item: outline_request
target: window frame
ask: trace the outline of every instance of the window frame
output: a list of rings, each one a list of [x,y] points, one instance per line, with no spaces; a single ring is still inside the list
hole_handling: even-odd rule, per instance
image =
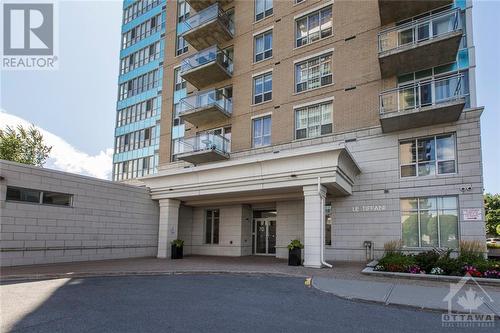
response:
[[[273,58],[273,38],[274,40],[273,32],[273,28],[271,28],[267,30],[260,33],[256,35],[254,35],[253,50],[253,63],[257,63]],[[262,52],[258,53],[257,52],[257,40],[262,37],[264,47]],[[268,35],[272,36],[271,37],[271,44],[269,49],[266,49],[265,46],[266,36]],[[257,56],[262,53],[262,59],[258,60],[257,61]],[[270,50],[270,54],[266,57],[266,52],[267,54]]]
[[[333,77],[333,51],[328,51],[328,52],[294,63],[294,93],[297,94],[322,88],[334,84]],[[319,86],[311,88],[309,88],[310,82],[310,70],[316,66],[318,67],[319,77]],[[301,81],[300,83],[297,81],[298,67],[305,64],[307,73],[306,80]],[[324,64],[329,63],[330,72],[326,75],[322,74],[322,69]],[[306,88],[299,91],[298,88],[299,84],[305,84]],[[322,84],[323,79],[323,78],[331,77],[330,78],[328,83]],[[318,65],[309,64],[317,60],[318,61]],[[330,60],[322,62],[322,59],[327,58],[328,56]]]
[[[273,92],[272,82],[273,70],[255,75],[252,78],[252,106],[259,105],[267,102],[271,102],[273,100],[273,96],[272,92]],[[256,84],[258,79],[262,79],[262,93],[256,94]],[[264,90],[266,79],[266,78],[270,76],[271,78],[271,88],[268,92]],[[258,102],[256,102],[256,97],[258,96],[262,96],[262,100]],[[266,94],[270,94],[270,98],[266,99]]]
[[[48,206],[61,207],[72,208],[74,201],[74,195],[72,194],[53,191],[49,191],[29,188],[22,187],[16,186],[7,186],[5,201],[7,202],[11,202],[27,204],[31,204]],[[37,192],[38,198],[37,202],[33,201],[23,200],[9,199],[7,196],[9,189],[18,190],[22,192],[23,191]],[[54,194],[67,196],[69,200],[69,204],[65,205],[49,203],[44,202],[44,194]]]
[[[431,249],[435,247],[442,248],[441,235],[441,221],[440,216],[442,216],[444,211],[455,211],[457,219],[456,221],[457,225],[456,228],[457,232],[456,248],[457,250],[460,242],[460,229],[461,225],[460,218],[460,206],[459,197],[456,195],[436,195],[434,196],[408,197],[400,197],[400,208],[401,230],[400,228],[402,246],[407,249]],[[437,229],[437,245],[422,246],[421,217],[421,213],[426,211],[431,211],[436,213]],[[402,219],[406,212],[406,216],[412,213],[416,213],[417,218],[418,246],[407,246],[404,244],[403,233],[403,223]],[[436,199],[436,210],[426,209],[420,209],[420,201],[427,199]],[[440,200],[445,198],[455,198],[456,208],[454,209],[444,208],[439,205]],[[417,209],[403,210],[402,207],[402,202],[405,200],[417,200]]]
[[[429,177],[445,176],[454,175],[458,174],[458,162],[457,139],[456,133],[450,133],[438,134],[430,136],[426,136],[408,139],[403,139],[398,142],[399,172],[401,180],[410,179],[417,179]],[[446,173],[439,173],[439,163],[453,161],[450,159],[438,159],[438,151],[437,142],[438,138],[443,138],[446,137],[452,137],[454,146],[454,172]],[[432,139],[434,142],[435,150],[434,148],[435,154],[430,162],[425,161],[419,161],[419,142],[426,140],[427,139]],[[415,154],[416,160],[411,163],[402,163],[401,146],[404,144],[412,143],[412,141],[415,145],[416,150]],[[434,173],[426,175],[419,175],[419,164],[433,162],[434,162]],[[408,166],[415,166],[415,176],[403,176],[402,168]]]
[[[270,146],[272,145],[272,116],[271,114],[267,114],[265,115],[259,116],[252,119],[252,148],[260,148]],[[259,121],[261,122],[261,130],[258,137],[261,141],[261,145],[256,145],[255,142],[256,138],[254,134],[255,134],[255,128],[256,122],[260,122]],[[264,132],[264,122],[269,119],[269,135],[265,135]],[[268,144],[264,144],[264,137],[268,137],[267,136],[269,137],[269,142]]]
[[[204,210],[204,245],[220,245],[220,219],[221,221],[220,209],[216,208],[210,208]],[[210,211],[210,242],[207,238],[208,234],[208,225],[209,221],[208,214]],[[215,224],[215,219],[217,219],[217,237],[215,238],[214,228]],[[217,211],[217,218],[214,216]]]
[[[324,101],[301,106],[294,107],[294,140],[301,140],[312,139],[324,136],[333,134],[333,100],[327,100],[329,101]],[[309,109],[313,107],[320,107],[323,105],[330,105],[331,107],[330,114],[331,112],[330,120],[332,121],[329,123],[323,123],[323,116],[322,109],[320,109],[320,118],[321,118],[319,126],[320,126],[320,135],[316,136],[309,136],[309,128],[310,128],[309,124],[310,118],[309,114],[310,110]],[[298,113],[306,109],[308,113],[307,120],[307,124],[305,128],[301,128],[297,128],[297,121]],[[321,135],[322,127],[331,124],[331,132],[322,134]],[[298,130],[302,130],[304,129],[306,130],[306,135],[302,138],[298,138],[297,135]]]
[[[272,0],[254,0],[254,22],[259,22],[265,19],[265,18],[273,16],[274,12],[274,1]],[[263,8],[263,12],[257,13],[258,8],[257,3],[259,2],[263,2],[264,7]],[[266,9],[266,5],[271,2],[271,7]],[[263,17],[258,18],[258,17],[261,13]]]
[[[294,48],[298,48],[318,42],[329,37],[333,36],[333,4],[328,4],[328,5],[303,15],[294,19],[294,35],[295,39]],[[310,26],[309,22],[310,18],[316,14],[318,14],[318,19],[319,35],[318,39],[313,41],[309,41],[311,33],[310,32]],[[323,37],[323,31],[321,27],[322,23],[321,22],[322,12],[326,10],[329,9],[331,13],[330,16],[331,20],[329,29],[325,29],[325,31],[330,30],[329,34],[328,34]],[[302,19],[306,18],[307,33],[306,36],[299,38],[297,34],[299,30],[298,25],[299,21],[304,20]],[[298,41],[303,39],[307,39],[305,43],[301,42],[300,46]]]

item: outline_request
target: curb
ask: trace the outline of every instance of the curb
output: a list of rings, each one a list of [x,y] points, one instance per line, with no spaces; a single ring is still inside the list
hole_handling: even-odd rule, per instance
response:
[[[322,289],[316,285],[313,278],[311,285],[316,289],[322,292],[333,295],[336,297],[350,301],[363,303],[370,304],[374,304],[392,307],[404,308],[408,309],[417,310],[436,313],[446,313],[446,310],[441,309],[421,307],[413,305],[403,304],[399,304],[387,303],[383,301],[368,300],[356,297],[351,297],[337,294],[331,291]]]
[[[350,301],[381,305],[393,307],[410,309],[436,313],[440,313],[444,314],[448,312],[448,309],[426,307],[422,306],[407,304],[389,303],[387,301],[395,285],[394,284],[386,297],[384,301],[369,300],[357,297],[352,297],[338,294],[329,290],[322,289],[315,283],[315,279],[313,277],[311,284],[316,290],[333,295],[336,297]],[[500,315],[495,313],[495,318],[500,318]],[[492,312],[496,312],[495,311],[488,306],[488,307]],[[473,313],[479,313],[478,311]]]
[[[441,275],[419,274],[415,274],[395,272],[375,271],[373,267],[365,267],[360,273],[367,275],[380,276],[394,278],[403,278],[413,280],[435,281],[440,282],[457,282],[461,281],[465,277],[461,276],[449,276]],[[500,287],[500,279],[482,278],[474,278],[474,280],[482,285],[495,286]]]
[[[34,281],[67,278],[83,278],[106,277],[144,276],[162,276],[185,275],[203,275],[201,274],[216,275],[230,274],[239,275],[255,275],[308,278],[309,276],[302,274],[262,271],[233,271],[211,270],[197,270],[193,271],[187,270],[183,271],[136,271],[114,272],[92,272],[70,273],[56,273],[42,274],[20,275],[13,275],[0,277],[0,284],[7,282]]]

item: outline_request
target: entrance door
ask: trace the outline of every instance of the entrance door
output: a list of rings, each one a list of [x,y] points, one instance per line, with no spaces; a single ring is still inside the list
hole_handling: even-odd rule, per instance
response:
[[[253,229],[254,233],[253,237],[254,241],[254,254],[259,255],[274,255],[276,252],[276,220],[271,218],[256,218],[253,223],[254,223]]]

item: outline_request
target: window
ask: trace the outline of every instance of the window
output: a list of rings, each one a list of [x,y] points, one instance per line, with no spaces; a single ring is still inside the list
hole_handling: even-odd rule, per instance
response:
[[[176,48],[176,56],[178,56],[184,53],[188,52],[188,44],[181,35],[177,37]]]
[[[30,189],[11,187],[7,187],[7,191],[6,198],[7,201],[14,201],[34,203],[39,204],[43,204],[65,206],[72,206],[72,195],[60,193]]]
[[[331,246],[332,244],[331,238],[332,234],[332,207],[331,203],[326,203],[325,206],[325,245],[327,245]]]
[[[296,64],[295,69],[296,92],[300,92],[317,88],[333,83],[332,76],[332,53],[328,53]]]
[[[332,27],[332,5],[325,8],[312,13],[302,17],[296,20],[296,48],[316,41],[329,36],[332,35],[333,28]]]
[[[298,4],[306,0],[295,0],[295,4]]]
[[[273,14],[273,0],[255,0],[255,21],[258,21]]]
[[[272,30],[255,36],[254,49],[254,62],[258,62],[272,57]]]
[[[451,134],[437,136],[415,139],[400,142],[400,165],[401,177],[414,177],[455,173],[457,168],[456,165],[456,152],[455,135]]]
[[[219,209],[211,209],[206,211],[205,224],[205,244],[219,244]]]
[[[180,74],[181,72],[181,68],[179,67],[174,70],[174,91],[178,91],[183,89],[186,88],[186,81],[182,78]]]
[[[411,198],[401,200],[402,240],[405,247],[439,247],[456,248],[458,245],[458,210],[457,197],[453,196],[445,196],[443,197]]]
[[[259,118],[253,120],[253,125],[252,136],[253,146],[254,148],[258,147],[267,146],[271,144],[271,116],[267,116]]]
[[[178,3],[178,23],[179,23],[183,22],[189,18],[190,14],[190,7],[185,0],[179,0]]]
[[[311,138],[332,133],[333,128],[332,119],[332,102],[327,102],[296,109],[295,116],[295,133],[296,139]]]
[[[272,98],[272,72],[270,72],[254,77],[253,82],[253,104],[258,104],[266,101],[270,101]]]

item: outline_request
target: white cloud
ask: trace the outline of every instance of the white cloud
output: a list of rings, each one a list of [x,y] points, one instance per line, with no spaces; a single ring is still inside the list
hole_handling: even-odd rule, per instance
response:
[[[109,148],[104,151],[100,151],[98,155],[92,156],[78,150],[63,139],[35,125],[43,135],[47,145],[52,146],[50,156],[45,165],[45,167],[59,170],[74,173],[105,179],[111,179],[111,174],[113,149]],[[31,123],[19,117],[9,114],[0,108],[0,127],[3,128],[8,125],[12,127],[19,125],[30,127]]]

